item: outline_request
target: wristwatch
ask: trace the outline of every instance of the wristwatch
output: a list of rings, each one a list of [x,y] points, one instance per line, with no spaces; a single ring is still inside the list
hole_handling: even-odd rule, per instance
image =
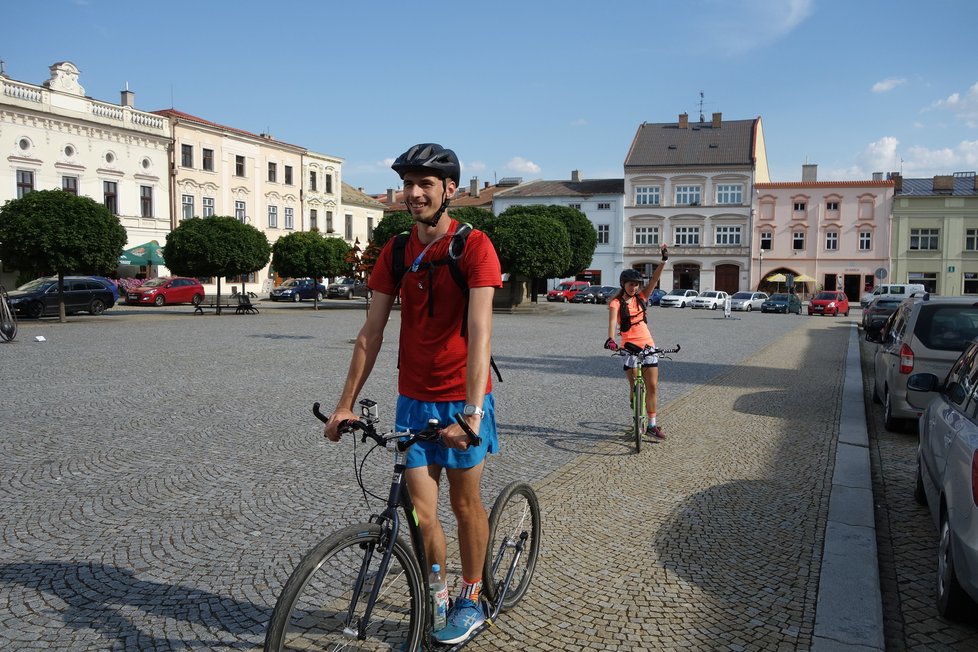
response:
[[[468,404],[464,406],[463,413],[464,416],[470,416],[474,415],[480,417],[480,418],[484,416],[484,410],[476,405]]]

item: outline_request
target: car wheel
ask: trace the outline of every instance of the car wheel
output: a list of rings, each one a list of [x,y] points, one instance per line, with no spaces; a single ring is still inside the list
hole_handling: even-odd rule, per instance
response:
[[[884,410],[884,417],[883,417],[885,429],[891,432],[899,432],[902,422],[893,416],[891,394],[887,388],[884,398],[883,408]]]
[[[292,296],[292,301],[294,302],[298,302],[300,301],[300,297],[298,293],[294,293]]]
[[[922,466],[918,457],[917,464],[914,494],[914,500],[920,505],[925,506],[927,505],[926,494],[922,474]]]
[[[27,308],[26,313],[28,317],[36,319],[42,316],[44,311],[44,307],[42,302],[36,301],[29,304]]]
[[[96,298],[91,300],[88,310],[92,315],[100,315],[104,313],[106,307],[105,302],[101,299]]]
[[[322,292],[317,292],[316,295],[316,300],[320,302],[324,300],[324,296]]]
[[[685,308],[686,306],[685,302],[681,302],[679,306],[679,308]]]
[[[717,308],[718,307],[716,303],[713,303],[710,309],[715,311]]]
[[[950,527],[946,508],[942,511],[938,552],[937,603],[938,612],[943,616],[952,619],[957,619],[963,612],[969,601],[956,577],[952,551],[952,543]]]
[[[751,304],[747,304],[745,311],[748,312],[752,311],[752,308]]]
[[[203,296],[199,294],[195,294],[192,299],[191,303],[196,307],[200,305],[203,299]]]
[[[162,295],[157,295],[154,299],[154,304],[159,307],[164,306],[165,304],[165,297]]]
[[[346,295],[346,299],[348,300],[352,300],[353,296],[353,292],[352,291],[348,291]]]

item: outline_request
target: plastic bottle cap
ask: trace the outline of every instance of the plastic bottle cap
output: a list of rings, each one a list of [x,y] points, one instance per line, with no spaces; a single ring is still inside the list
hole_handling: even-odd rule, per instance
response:
[[[440,571],[440,565],[438,564],[433,564],[432,567],[432,571],[436,573]]]

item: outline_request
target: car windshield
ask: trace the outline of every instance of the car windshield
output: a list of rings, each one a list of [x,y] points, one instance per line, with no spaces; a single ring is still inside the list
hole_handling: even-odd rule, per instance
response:
[[[739,293],[735,293],[732,297],[734,299],[751,299],[752,295],[748,292],[737,292]]]
[[[159,287],[164,285],[169,282],[169,279],[163,278],[155,278],[157,279],[152,279],[143,283],[140,287]]]
[[[775,301],[786,301],[790,298],[788,294],[773,294],[775,295],[771,295],[770,300]]]
[[[570,290],[572,287],[572,285],[568,283],[562,283],[556,288],[559,290]]]
[[[873,306],[874,308],[879,309],[895,309],[901,304],[902,300],[898,299],[885,299],[883,300],[878,300]]]
[[[671,291],[667,294],[674,296],[685,296],[687,291],[688,290],[682,289],[675,289]]]
[[[29,282],[17,288],[17,290],[24,291],[33,291],[42,288],[48,284],[52,283],[51,279],[44,278],[40,278]]]
[[[815,296],[815,300],[835,300],[839,297],[836,292],[820,292]]]
[[[709,291],[704,293],[699,296],[703,297],[710,298],[719,296],[717,292]]]
[[[292,279],[287,281],[281,286],[284,287],[295,287],[300,285],[300,281],[295,279]]]

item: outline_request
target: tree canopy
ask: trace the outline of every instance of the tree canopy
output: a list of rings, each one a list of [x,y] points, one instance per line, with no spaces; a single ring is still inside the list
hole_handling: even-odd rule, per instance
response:
[[[352,248],[343,239],[326,237],[316,231],[291,233],[279,239],[272,247],[272,265],[275,271],[284,276],[318,278],[350,275],[352,269],[347,257]]]
[[[51,274],[87,274],[102,275],[116,271],[128,235],[117,217],[104,206],[90,198],[59,190],[43,190],[31,192],[18,199],[7,201],[0,210],[0,257],[6,266],[20,271],[22,277],[26,275],[34,277]]]
[[[570,239],[566,229],[561,222],[542,212],[521,211],[516,213],[510,213],[508,209],[491,222],[491,238],[497,250],[503,270],[533,279],[548,278],[560,275],[566,269],[571,256]]]
[[[592,260],[597,242],[597,233],[590,221],[581,211],[568,206],[552,205],[516,205],[508,208],[502,215],[541,215],[549,217],[562,224],[569,238],[570,248],[570,255],[564,268],[551,275],[555,277],[573,277],[588,267]]]
[[[383,247],[387,241],[399,233],[410,230],[414,224],[414,220],[407,211],[393,211],[385,214],[378,224],[374,227],[370,243],[379,249]]]
[[[268,263],[271,250],[267,237],[258,229],[228,216],[214,216],[203,218],[195,218],[182,221],[169,235],[163,253],[167,267],[177,275],[201,277],[223,277],[247,274],[260,270]]]

